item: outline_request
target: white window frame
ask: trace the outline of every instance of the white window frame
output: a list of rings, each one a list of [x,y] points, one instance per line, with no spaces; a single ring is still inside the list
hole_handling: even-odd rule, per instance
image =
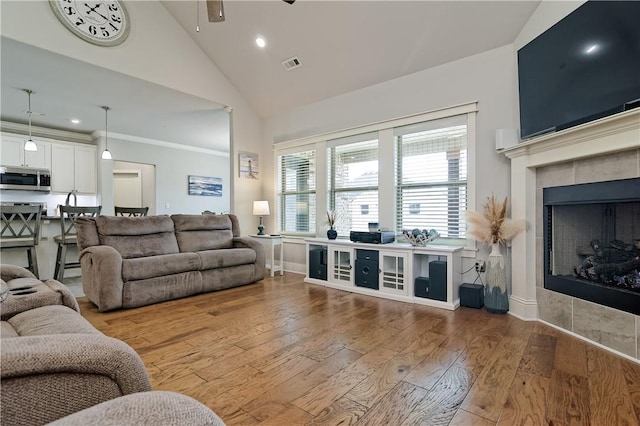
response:
[[[378,132],[379,150],[379,158],[394,158],[395,154],[393,132],[394,128],[453,116],[466,114],[467,120],[467,206],[473,208],[476,204],[476,126],[477,100],[453,106],[351,128],[333,132],[280,142],[274,144],[274,164],[277,164],[277,157],[284,153],[306,151],[312,145],[316,150],[316,235],[322,237],[326,235],[326,224],[327,197],[323,194],[327,194],[327,141],[357,135],[363,133]],[[379,189],[380,205],[389,205],[389,208],[380,210],[379,222],[381,227],[395,228],[395,206],[394,161],[380,161]],[[474,257],[477,250],[475,240],[467,238],[462,256],[469,257]],[[385,199],[393,199],[393,203],[382,204]]]

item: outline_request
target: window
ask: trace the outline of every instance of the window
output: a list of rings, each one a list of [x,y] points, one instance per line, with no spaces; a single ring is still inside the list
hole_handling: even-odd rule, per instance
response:
[[[288,233],[315,234],[316,212],[316,168],[315,150],[277,156],[277,213],[279,232]]]
[[[335,227],[339,235],[348,236],[350,231],[368,231],[368,222],[378,222],[378,144],[377,133],[356,135],[356,136],[328,141],[327,155],[328,159],[328,207],[336,211],[338,219]]]
[[[464,115],[394,128],[394,134],[397,154],[396,159],[396,203],[397,211],[396,222],[397,232],[406,229],[436,229],[442,237],[457,238],[465,238],[465,226],[464,214],[467,204],[467,133],[466,116]]]

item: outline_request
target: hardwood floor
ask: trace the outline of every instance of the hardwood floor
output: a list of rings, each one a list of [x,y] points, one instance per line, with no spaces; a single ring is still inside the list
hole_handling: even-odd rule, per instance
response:
[[[521,321],[509,315],[492,315],[483,310],[461,308],[454,312],[349,293],[304,283],[302,275],[288,273],[252,285],[139,308],[101,314],[85,297],[79,299],[83,315],[105,334],[125,341],[139,353],[146,364],[154,389],[182,392],[208,405],[229,425],[598,425],[638,425],[640,421],[640,366],[539,323]]]

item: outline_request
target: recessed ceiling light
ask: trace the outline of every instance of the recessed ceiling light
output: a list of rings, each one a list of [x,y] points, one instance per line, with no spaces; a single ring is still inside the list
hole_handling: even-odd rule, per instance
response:
[[[78,119],[71,119],[71,121],[70,119],[71,123],[76,124],[80,124],[81,121]]]
[[[263,48],[266,46],[266,40],[261,36],[257,36],[255,41],[258,47]]]
[[[585,53],[587,54],[591,54],[595,53],[598,49],[599,45],[597,44],[593,44],[585,49]]]

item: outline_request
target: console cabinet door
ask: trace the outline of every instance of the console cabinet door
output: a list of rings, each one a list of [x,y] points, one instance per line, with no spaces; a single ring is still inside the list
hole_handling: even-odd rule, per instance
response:
[[[344,248],[336,246],[329,246],[328,252],[329,250],[328,280],[335,284],[341,284],[347,286],[351,286],[353,282],[353,252],[351,248]]]
[[[408,291],[407,280],[410,279],[408,272],[408,255],[405,253],[386,252],[380,251],[380,290],[384,292],[401,295],[407,295]]]

